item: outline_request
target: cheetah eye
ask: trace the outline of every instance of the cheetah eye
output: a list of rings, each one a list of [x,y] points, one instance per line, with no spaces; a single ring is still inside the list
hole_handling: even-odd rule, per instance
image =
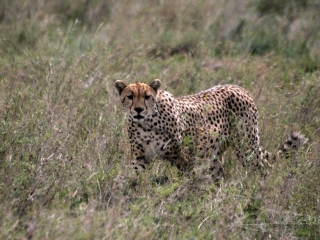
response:
[[[131,95],[127,96],[128,99],[132,100],[133,99],[133,95]]]
[[[146,100],[150,98],[150,95],[145,95],[145,98]]]

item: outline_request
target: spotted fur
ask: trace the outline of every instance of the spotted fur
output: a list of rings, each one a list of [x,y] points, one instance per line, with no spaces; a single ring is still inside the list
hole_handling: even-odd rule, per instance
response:
[[[222,153],[231,145],[243,167],[249,163],[253,170],[259,169],[265,175],[269,166],[280,157],[294,149],[298,149],[308,140],[299,133],[293,133],[279,151],[273,154],[263,149],[260,145],[257,108],[250,94],[243,88],[233,85],[220,85],[193,95],[176,98],[168,92],[159,90],[161,84],[160,80],[154,80],[150,85],[138,82],[128,85],[118,79],[115,83],[125,110],[129,113],[128,122],[128,134],[131,146],[133,167],[137,170],[144,170],[153,158],[169,160],[183,170],[192,167],[192,157],[188,157],[184,151],[186,146],[190,149],[189,154],[196,157],[211,159],[211,169],[218,179],[224,176]]]

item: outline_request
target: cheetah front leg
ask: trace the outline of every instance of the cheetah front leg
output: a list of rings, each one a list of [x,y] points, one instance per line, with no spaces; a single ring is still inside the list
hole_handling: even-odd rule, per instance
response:
[[[164,157],[164,159],[168,161],[173,165],[177,167],[179,171],[184,172],[186,172],[192,168],[192,162],[191,160],[186,158],[185,155],[182,150],[180,141],[175,140],[170,140],[161,148],[162,154]]]
[[[131,146],[131,166],[135,171],[137,173],[145,171],[148,167],[149,166],[149,162],[147,158],[145,157],[145,153],[143,148],[141,144],[132,143]]]
[[[148,167],[149,163],[145,157],[144,154],[144,150],[142,147],[142,145],[136,142],[131,142],[131,147],[130,166],[125,170],[121,171],[115,180],[115,183],[114,188],[117,189],[121,189],[125,191],[125,193],[128,189],[135,188],[138,184],[138,174],[142,172]]]
[[[130,188],[135,188],[138,184],[138,177],[139,173],[143,172],[148,166],[149,164],[148,160],[145,157],[143,148],[138,144],[131,143],[131,156],[130,160],[131,164],[129,168],[127,173],[123,172],[114,180],[116,181],[115,188],[118,189],[122,189],[126,190],[128,186]]]

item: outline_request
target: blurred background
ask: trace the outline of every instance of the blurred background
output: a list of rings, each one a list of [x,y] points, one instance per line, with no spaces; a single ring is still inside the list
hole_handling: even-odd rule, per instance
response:
[[[150,0],[142,1],[82,0],[72,1],[60,0],[52,1],[30,0],[16,1],[2,0],[0,4],[1,38],[0,52],[2,56],[9,52],[18,52],[27,49],[31,51],[41,48],[49,48],[53,51],[63,51],[66,46],[71,47],[68,41],[74,40],[76,45],[84,51],[97,43],[101,47],[126,48],[145,53],[152,58],[158,57],[165,58],[180,53],[185,53],[190,55],[203,54],[210,56],[232,55],[237,54],[264,55],[274,52],[280,53],[289,58],[299,58],[306,71],[314,71],[319,65],[320,48],[319,37],[320,22],[319,17],[320,3],[315,0],[241,0],[236,2],[222,0],[208,1],[202,0],[170,1]],[[70,35],[67,42],[60,41],[66,34]]]

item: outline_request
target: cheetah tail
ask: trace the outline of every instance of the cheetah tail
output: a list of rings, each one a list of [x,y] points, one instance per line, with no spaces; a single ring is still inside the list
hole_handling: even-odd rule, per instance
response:
[[[290,134],[287,140],[283,146],[281,147],[280,151],[283,154],[287,157],[288,157],[288,154],[292,151],[296,151],[300,149],[308,140],[307,138],[303,136],[300,132],[294,132]]]

